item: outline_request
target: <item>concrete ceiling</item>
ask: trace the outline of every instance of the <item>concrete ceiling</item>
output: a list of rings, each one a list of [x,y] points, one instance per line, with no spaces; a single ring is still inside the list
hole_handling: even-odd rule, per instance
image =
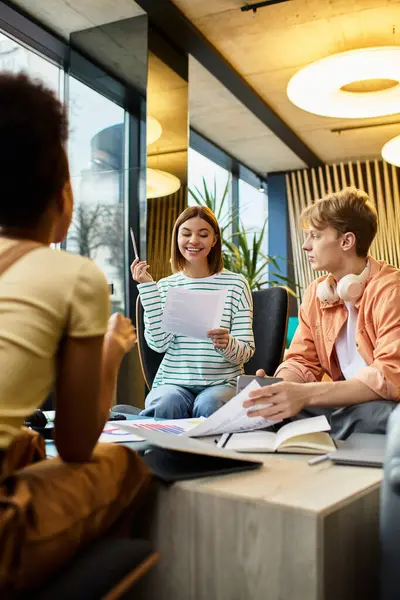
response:
[[[239,11],[245,0],[173,0],[175,5],[182,11],[256,91],[321,159],[329,163],[345,160],[379,158],[382,145],[390,138],[400,133],[400,125],[390,125],[332,134],[331,129],[355,126],[367,123],[383,124],[400,119],[400,114],[380,119],[366,120],[344,120],[323,118],[304,112],[291,104],[286,95],[286,86],[291,76],[304,65],[333,53],[367,46],[400,44],[400,0],[294,0],[260,9],[256,13]],[[204,135],[260,173],[299,168],[305,164],[209,73],[195,59],[190,59],[189,110],[190,124]],[[37,0],[15,0],[16,4],[66,39],[73,32],[144,14],[132,0]]]
[[[329,163],[345,160],[378,158],[384,142],[400,133],[400,124],[383,126],[332,134],[331,129],[362,125],[366,123],[382,124],[400,120],[400,114],[379,119],[357,120],[323,118],[305,112],[292,105],[286,95],[286,87],[290,77],[302,67],[316,60],[335,53],[363,47],[400,44],[400,0],[332,0],[325,2],[318,0],[294,0],[260,9],[256,13],[239,11],[245,0],[173,0],[175,5],[180,9],[261,96],[320,158]],[[214,137],[223,139],[228,134],[248,163],[256,166],[256,152],[267,171],[298,167],[284,148],[281,153],[275,138],[260,128],[260,144],[257,144],[257,128],[249,127],[249,116],[232,105],[232,121],[223,114],[220,124],[215,114],[212,128]],[[193,113],[194,121],[200,121],[199,129],[212,131],[198,106]],[[191,84],[196,87],[195,75]],[[199,70],[193,67],[194,74]]]
[[[214,77],[192,57],[190,57],[189,68],[189,111],[190,125],[200,133],[261,174],[267,172],[305,167],[304,163],[250,111],[246,108]]]
[[[189,117],[190,125],[215,143],[259,173],[303,167],[304,163],[274,135],[216,79],[194,59],[190,56],[189,67]],[[86,51],[89,43],[89,54],[93,54],[93,44],[95,39],[96,57],[100,62],[104,62],[100,50],[107,53],[117,42],[115,35],[111,36],[107,24],[144,14],[143,10],[131,0],[116,0],[112,3],[108,0],[38,0],[34,3],[30,0],[15,0],[15,4],[67,40],[72,36]],[[181,131],[175,132],[176,126],[181,124],[177,122],[175,127],[170,126],[175,116],[164,103],[167,95],[156,65],[160,62],[153,58],[149,64],[152,68],[148,92],[148,112],[157,118],[163,124],[164,130],[162,138],[149,149],[150,154],[157,154],[160,162],[160,143],[164,152],[176,151],[183,146]],[[168,91],[168,96],[178,95],[180,103],[184,101],[180,88],[182,82],[176,77],[177,84]],[[164,90],[163,94],[157,93],[157,84]],[[125,45],[119,52],[125,53]],[[149,158],[149,162],[154,162],[154,157]],[[184,106],[181,113],[186,114]]]
[[[64,38],[68,39],[71,33],[82,30],[145,14],[143,10],[132,0],[28,0],[15,0],[13,3],[21,8],[28,14],[30,14],[53,31],[57,33]]]

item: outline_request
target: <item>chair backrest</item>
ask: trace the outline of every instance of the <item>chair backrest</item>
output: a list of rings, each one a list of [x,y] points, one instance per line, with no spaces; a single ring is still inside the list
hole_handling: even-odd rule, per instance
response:
[[[253,325],[253,329],[255,341],[255,353],[248,363],[244,364],[245,374],[253,375],[259,369],[264,369],[267,375],[273,376],[276,369],[282,361],[286,343],[286,336],[287,332],[289,300],[287,289],[280,287],[273,287],[256,291],[252,293],[254,310]]]
[[[160,554],[152,550],[150,543],[144,540],[121,538],[114,539],[103,536],[80,551],[42,584],[39,588],[25,590],[22,594],[17,595],[18,600],[88,600],[93,599],[112,600],[140,597],[136,592],[131,589],[159,560]]]
[[[267,374],[272,376],[282,360],[285,347],[288,318],[288,292],[283,287],[274,287],[252,292],[254,308],[253,327],[256,348],[254,356],[245,366],[245,373],[254,375],[257,369],[264,369]],[[137,341],[141,366],[147,388],[150,390],[155,376],[165,353],[158,353],[149,348],[146,342],[144,334],[144,311],[139,296],[137,300],[136,311]]]
[[[164,356],[164,353],[160,353],[156,352],[149,347],[145,339],[144,330],[145,332],[144,321],[144,311],[139,295],[136,304],[136,322],[137,338],[138,352],[143,375],[148,390],[151,390],[152,384],[159,367]]]

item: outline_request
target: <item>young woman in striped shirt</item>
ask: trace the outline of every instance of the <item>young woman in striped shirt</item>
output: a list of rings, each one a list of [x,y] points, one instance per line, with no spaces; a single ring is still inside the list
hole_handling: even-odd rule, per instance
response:
[[[254,340],[252,328],[253,307],[251,294],[247,281],[242,275],[231,272],[223,268],[221,237],[219,226],[215,216],[207,207],[188,207],[177,219],[172,235],[171,262],[173,274],[155,283],[148,271],[149,265],[144,261],[135,260],[131,267],[133,279],[138,282],[138,289],[144,309],[145,337],[150,348],[165,355],[154,380],[152,389],[146,399],[143,415],[166,418],[207,417],[235,395],[236,378],[243,373],[243,366],[254,354]],[[212,290],[227,289],[227,294],[220,328],[208,332],[208,340],[202,341],[162,331],[161,321],[167,293],[170,287],[183,287],[190,290]]]

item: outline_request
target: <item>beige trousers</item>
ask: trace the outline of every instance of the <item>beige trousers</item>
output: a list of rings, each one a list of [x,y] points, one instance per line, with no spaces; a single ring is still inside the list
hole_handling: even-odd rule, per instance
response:
[[[117,520],[128,512],[132,515],[142,502],[151,480],[149,471],[138,455],[126,447],[115,444],[98,444],[89,463],[66,464],[58,458],[44,460],[44,442],[30,430],[25,430],[3,457],[0,485],[0,598],[11,588],[22,589],[37,586],[57,569],[71,558],[78,549],[109,530]],[[13,464],[18,468],[14,471]]]

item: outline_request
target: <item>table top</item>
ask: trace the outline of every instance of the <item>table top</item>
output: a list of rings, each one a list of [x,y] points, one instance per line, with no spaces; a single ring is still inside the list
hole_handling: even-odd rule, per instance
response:
[[[233,496],[247,501],[262,502],[266,504],[283,506],[313,513],[329,513],[340,505],[349,503],[353,500],[378,488],[383,478],[383,470],[379,468],[344,466],[335,465],[328,461],[312,466],[308,465],[309,455],[257,454],[257,458],[263,460],[264,465],[258,470],[180,482],[173,484],[189,491],[198,493]]]
[[[260,469],[220,476],[216,476],[178,482],[173,484],[191,492],[235,497],[239,499],[272,505],[277,505],[312,513],[329,513],[340,505],[349,503],[354,499],[378,489],[383,477],[383,470],[379,468],[360,467],[335,465],[328,461],[313,466],[307,465],[311,455],[273,454],[251,454],[265,463]],[[126,444],[139,451],[148,446],[147,442]],[[49,457],[57,453],[53,442],[46,444]],[[212,438],[201,438],[205,441],[213,444]],[[127,414],[128,420],[136,418]]]

